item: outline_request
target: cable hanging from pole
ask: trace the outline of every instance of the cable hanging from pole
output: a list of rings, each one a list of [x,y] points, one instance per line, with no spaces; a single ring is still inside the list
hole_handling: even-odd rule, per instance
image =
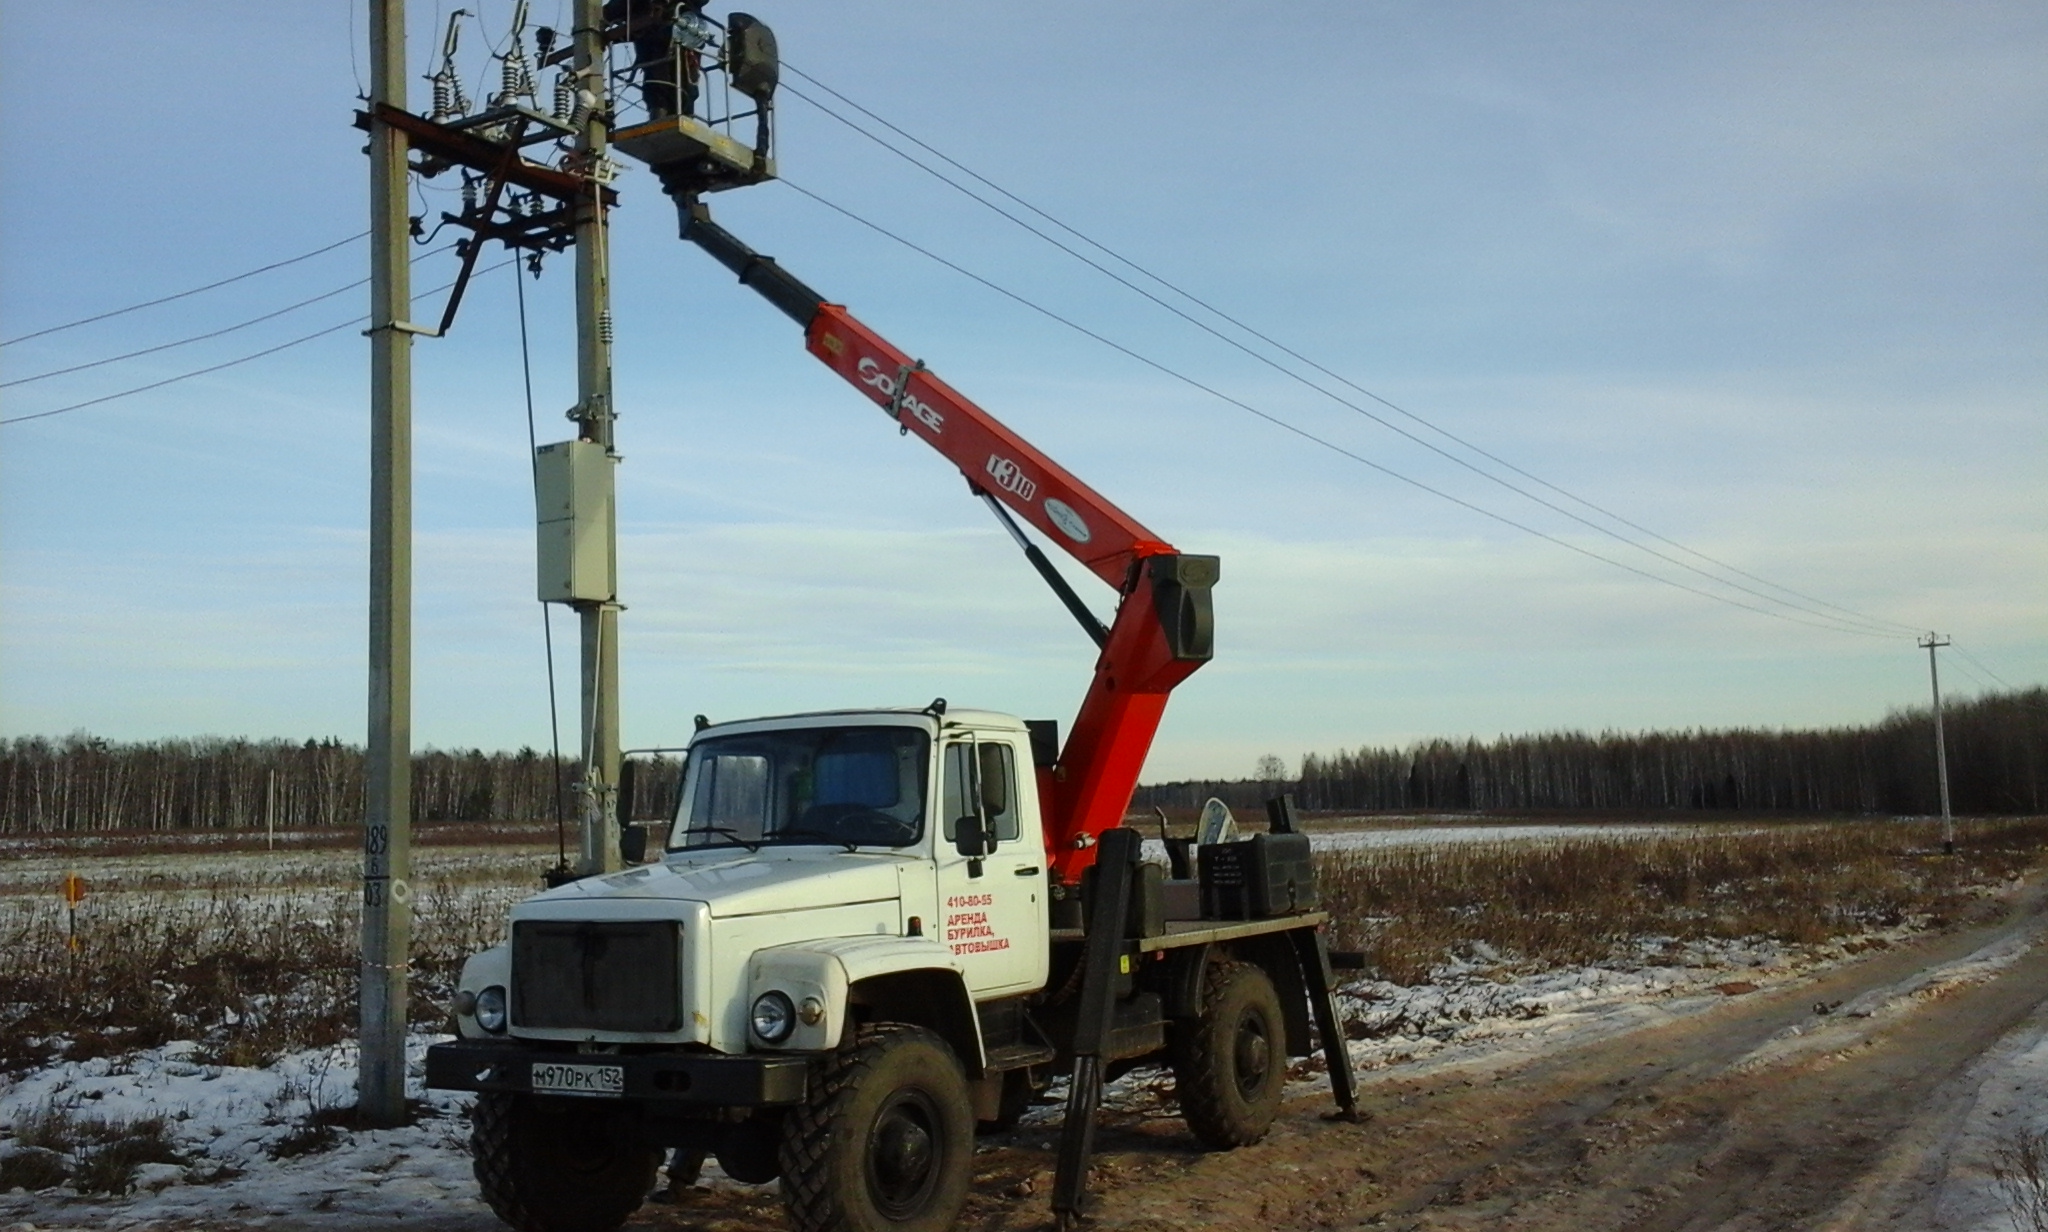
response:
[[[566,853],[566,820],[561,777],[560,731],[555,657],[552,638],[552,614],[548,603],[542,602],[543,625],[551,741],[552,800],[558,840],[558,870],[568,869]],[[535,486],[536,512],[538,517],[539,481],[538,449],[527,310],[523,279],[515,277],[529,455]]]

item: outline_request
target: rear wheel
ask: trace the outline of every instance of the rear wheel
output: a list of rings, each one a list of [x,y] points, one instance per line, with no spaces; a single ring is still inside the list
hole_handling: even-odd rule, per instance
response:
[[[968,1086],[959,1062],[941,1038],[918,1027],[887,1025],[863,1029],[853,1046],[833,1055],[804,1103],[784,1118],[780,1156],[783,1200],[792,1222],[801,1232],[939,1232],[952,1226],[964,1204],[972,1170],[974,1117]]]
[[[1270,977],[1258,966],[1227,960],[1212,961],[1205,975],[1202,1013],[1198,1019],[1176,1022],[1169,1050],[1179,1099],[1187,1125],[1202,1142],[1219,1150],[1257,1142],[1268,1131],[1281,1103],[1287,1063],[1284,1024],[1278,996]]]
[[[616,1106],[507,1093],[480,1093],[473,1109],[471,1143],[474,1170],[484,1199],[502,1221],[521,1232],[612,1232],[640,1207],[653,1183],[662,1154],[657,1148],[634,1145],[620,1133]]]

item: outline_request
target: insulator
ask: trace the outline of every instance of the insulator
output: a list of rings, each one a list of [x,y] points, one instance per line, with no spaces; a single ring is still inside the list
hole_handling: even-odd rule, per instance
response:
[[[559,119],[566,121],[574,114],[576,104],[574,83],[571,74],[564,72],[558,75],[554,83],[552,112]]]
[[[461,197],[465,213],[472,211],[477,207],[477,180],[465,173],[461,186]]]
[[[449,118],[455,114],[453,110],[454,98],[454,83],[445,69],[432,77],[433,112],[430,118],[438,122]]]
[[[611,347],[613,340],[613,323],[611,311],[608,309],[601,312],[598,317],[597,329],[600,342],[607,347]]]
[[[496,101],[498,105],[508,104],[516,100],[519,95],[521,72],[520,63],[521,53],[516,43],[513,50],[507,54],[501,63],[501,91]]]

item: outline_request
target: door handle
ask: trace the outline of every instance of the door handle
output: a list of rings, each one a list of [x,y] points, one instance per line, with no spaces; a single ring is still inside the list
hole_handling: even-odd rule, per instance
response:
[[[1039,875],[1040,870],[1037,866],[1027,866],[1014,869],[1014,875],[1020,877],[1027,877]]]

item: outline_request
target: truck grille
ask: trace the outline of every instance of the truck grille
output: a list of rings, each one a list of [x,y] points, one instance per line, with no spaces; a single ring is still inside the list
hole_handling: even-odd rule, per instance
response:
[[[578,1029],[625,1032],[671,1032],[681,1025],[679,973],[680,925],[672,921],[524,921],[513,924],[512,1023],[519,1028]]]

